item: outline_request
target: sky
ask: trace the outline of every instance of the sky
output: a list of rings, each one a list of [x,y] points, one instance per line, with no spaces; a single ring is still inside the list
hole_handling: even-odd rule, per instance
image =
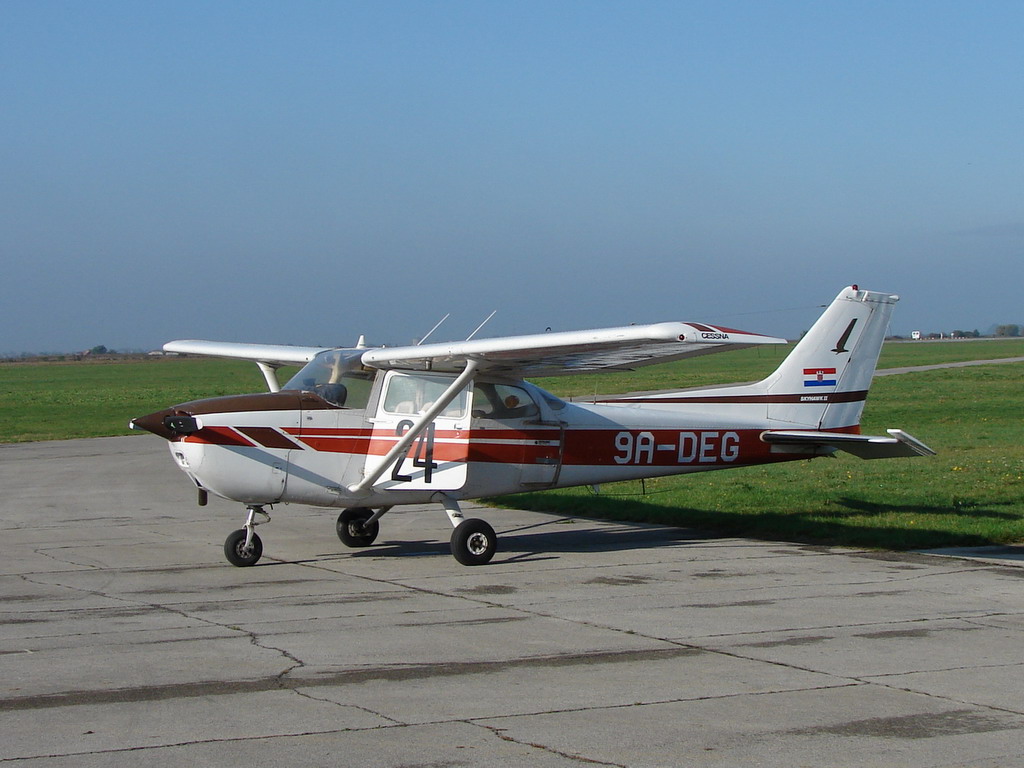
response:
[[[450,313],[431,341],[464,338],[495,309],[480,337],[670,320],[709,322],[794,339],[845,284],[901,294],[890,332],[968,330],[1024,321],[1020,284],[1024,260],[1024,4],[1014,1],[570,1],[192,2],[4,0],[0,51],[0,353],[153,348],[177,338],[313,345],[409,344]]]

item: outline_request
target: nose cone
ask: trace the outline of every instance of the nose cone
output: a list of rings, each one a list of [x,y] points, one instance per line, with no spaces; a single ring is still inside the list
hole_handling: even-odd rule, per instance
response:
[[[169,426],[168,421],[174,419],[176,414],[175,409],[169,408],[140,417],[131,420],[129,427],[134,430],[143,430],[148,431],[170,441],[178,437],[178,434]]]

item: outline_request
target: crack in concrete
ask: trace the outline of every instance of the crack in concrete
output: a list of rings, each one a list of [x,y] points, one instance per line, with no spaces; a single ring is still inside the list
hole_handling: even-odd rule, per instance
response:
[[[45,549],[40,547],[32,550],[34,554],[48,559],[62,566],[68,566],[78,569],[88,569],[94,571],[102,570],[101,566],[78,563],[66,558],[58,558],[55,554],[51,554],[51,550]],[[73,547],[61,547],[55,549],[70,549]]]
[[[534,749],[566,759],[590,765],[599,765],[611,768],[629,768],[628,765],[589,758],[579,754],[566,752],[547,745],[520,740],[508,735],[505,729],[471,721],[467,721],[468,723],[485,729],[502,741]]]
[[[283,678],[291,672],[306,665],[302,661],[285,649],[263,643],[255,632],[236,626],[210,620],[169,605],[130,599],[120,594],[110,594],[101,590],[64,584],[60,584],[62,588],[119,602],[136,610],[143,611],[148,610],[168,613],[193,621],[246,636],[255,647],[278,653],[291,663],[273,678],[277,683],[277,687],[283,689],[292,689],[283,683]],[[23,576],[23,580],[40,586],[54,586]],[[16,702],[20,699],[10,699],[0,703],[0,709],[7,709],[12,702]],[[50,695],[44,695],[42,699],[47,699]],[[193,685],[185,683],[186,687]],[[122,695],[126,689],[121,689]],[[59,697],[63,694],[55,694]],[[35,697],[25,697],[30,699]]]
[[[80,592],[123,602],[142,610],[146,609],[163,611],[215,627],[248,636],[251,644],[255,647],[278,653],[292,663],[267,681],[271,685],[264,685],[262,680],[251,681],[252,685],[245,686],[246,690],[277,690],[289,691],[300,697],[341,707],[353,707],[393,723],[400,722],[391,718],[358,705],[347,705],[328,699],[314,696],[294,685],[290,685],[287,676],[306,666],[305,662],[286,649],[265,643],[257,632],[236,626],[210,620],[171,606],[142,601],[134,601],[119,595],[115,596],[102,591],[63,585],[60,586]],[[61,694],[38,697],[25,697],[19,700],[0,701],[0,710],[10,709],[33,708],[30,703],[33,698],[38,702],[48,702],[48,706],[60,706]],[[179,689],[179,693],[189,690],[198,695],[197,691],[202,690],[209,684],[183,684],[184,688]],[[122,701],[133,696],[123,689],[116,693],[113,700]],[[91,695],[83,692],[92,704],[98,699],[94,691]],[[42,586],[43,584],[23,576],[24,581]],[[78,698],[74,692],[68,692],[69,699]],[[140,696],[132,700],[145,700],[150,697]],[[164,687],[164,693],[169,692],[174,686]],[[231,685],[219,684],[230,690]],[[168,698],[164,694],[154,698]]]

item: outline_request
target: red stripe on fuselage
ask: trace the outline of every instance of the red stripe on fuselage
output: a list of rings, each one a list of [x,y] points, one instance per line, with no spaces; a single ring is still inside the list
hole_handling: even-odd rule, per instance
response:
[[[372,430],[358,428],[346,429],[316,428],[305,428],[301,430],[287,427],[284,431],[291,434],[314,451],[332,453],[367,454]]]
[[[783,461],[793,458],[793,454],[781,451],[763,442],[759,437],[766,428],[714,429],[657,428],[651,429],[622,427],[609,429],[567,429],[564,433],[564,447],[559,441],[561,429],[507,430],[438,430],[434,433],[433,456],[437,461],[526,464],[547,463],[560,457],[564,466],[722,467]],[[297,441],[292,447],[302,450],[299,441],[311,450],[324,453],[383,456],[392,449],[400,436],[389,432],[363,429],[326,429],[302,430],[287,428]],[[187,439],[214,444],[257,447],[229,427],[208,427]],[[838,433],[859,434],[859,425],[829,430]],[[424,451],[419,437],[411,449],[411,455],[418,455]],[[238,428],[251,433],[271,428]]]

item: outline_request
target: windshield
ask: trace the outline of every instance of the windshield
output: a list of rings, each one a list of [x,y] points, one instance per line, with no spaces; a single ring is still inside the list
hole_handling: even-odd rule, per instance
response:
[[[375,372],[364,370],[360,362],[361,353],[350,350],[331,350],[320,353],[285,384],[282,389],[308,391],[316,393],[331,404],[348,408],[365,408],[368,402]]]

